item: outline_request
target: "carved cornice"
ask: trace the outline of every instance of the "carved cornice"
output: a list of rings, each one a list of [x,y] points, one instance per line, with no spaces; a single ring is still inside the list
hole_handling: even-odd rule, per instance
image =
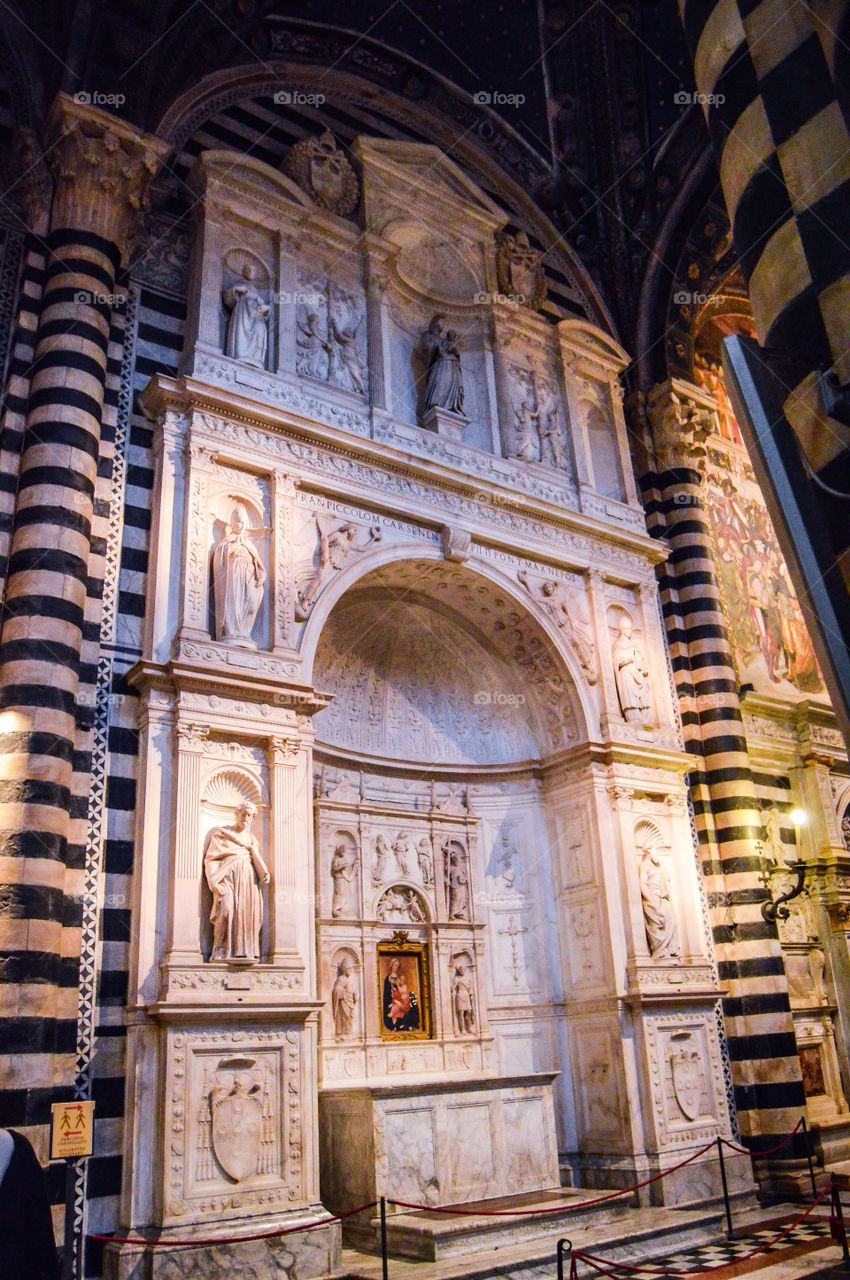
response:
[[[647,397],[647,414],[652,430],[655,469],[660,472],[681,468],[687,468],[702,471],[706,458],[705,441],[715,427],[715,408],[713,400],[693,384],[677,379],[671,379],[652,388]]]
[[[61,92],[53,102],[47,122],[45,155],[55,183],[51,226],[86,230],[115,244],[123,256],[126,252],[135,228],[136,216],[146,208],[149,185],[169,150],[168,145],[152,135],[140,133],[125,122],[95,107],[78,102]]]

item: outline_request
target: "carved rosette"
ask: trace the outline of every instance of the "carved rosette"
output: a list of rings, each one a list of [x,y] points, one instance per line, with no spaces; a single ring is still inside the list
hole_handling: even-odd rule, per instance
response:
[[[152,135],[140,133],[127,123],[97,108],[78,102],[61,92],[54,101],[48,118],[46,156],[55,184],[52,219],[53,227],[79,228],[100,236],[118,247],[123,256],[127,250],[134,231],[137,215],[147,207],[149,185],[169,150],[169,145]]]

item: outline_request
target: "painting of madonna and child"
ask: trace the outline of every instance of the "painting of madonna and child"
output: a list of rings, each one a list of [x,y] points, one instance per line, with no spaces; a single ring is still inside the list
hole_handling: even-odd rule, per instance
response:
[[[427,952],[423,943],[379,943],[377,958],[381,1024],[381,1036],[385,1039],[412,1038],[426,1038],[430,1036],[430,996],[428,982]]]

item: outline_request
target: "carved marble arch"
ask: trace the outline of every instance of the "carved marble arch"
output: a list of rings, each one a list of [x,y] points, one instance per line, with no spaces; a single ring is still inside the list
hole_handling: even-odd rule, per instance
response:
[[[314,718],[319,742],[374,758],[451,765],[500,765],[541,759],[585,741],[596,713],[587,686],[580,690],[576,657],[564,653],[548,619],[517,597],[517,587],[486,566],[457,566],[417,549],[408,559],[384,550],[343,571],[320,598],[305,630],[303,650],[316,687],[334,696],[331,705]]]
[[[634,833],[635,846],[640,857],[645,851],[653,851],[662,853],[669,849],[669,842],[664,836],[657,824],[647,818],[642,818],[635,824]]]
[[[263,795],[260,783],[248,770],[234,767],[217,768],[211,772],[203,788],[202,799],[205,807],[216,811],[234,813],[239,805],[250,802],[256,806],[258,810],[263,806]]]

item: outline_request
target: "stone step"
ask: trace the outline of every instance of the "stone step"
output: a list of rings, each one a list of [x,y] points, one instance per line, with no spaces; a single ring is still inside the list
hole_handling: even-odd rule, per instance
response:
[[[421,1280],[423,1262],[429,1262],[426,1280],[487,1280],[498,1276],[521,1280],[550,1280],[554,1274],[557,1240],[568,1235],[576,1248],[593,1250],[615,1260],[637,1263],[722,1239],[725,1235],[725,1215],[722,1202],[700,1201],[684,1206],[617,1210],[604,1205],[551,1218],[546,1214],[538,1230],[521,1234],[516,1219],[504,1218],[502,1231],[469,1235],[465,1217],[454,1220],[462,1226],[454,1250],[452,1235],[437,1231],[433,1254],[392,1256],[391,1280]],[[757,1210],[752,1195],[732,1196],[733,1223],[739,1231],[776,1219],[784,1207],[774,1205],[768,1210]],[[378,1280],[381,1274],[380,1258],[344,1249],[338,1280]],[[420,1226],[411,1237],[409,1222],[419,1214],[393,1214],[387,1225],[401,1228],[405,1234],[404,1245],[422,1247],[424,1230]],[[379,1220],[371,1222],[376,1234],[372,1249],[377,1247]],[[593,1193],[576,1191],[575,1199],[583,1199]],[[788,1206],[789,1212],[799,1211],[799,1205]],[[540,1194],[525,1199],[540,1201]],[[562,1190],[560,1203],[568,1203]],[[587,1280],[592,1280],[593,1273],[587,1270]]]

